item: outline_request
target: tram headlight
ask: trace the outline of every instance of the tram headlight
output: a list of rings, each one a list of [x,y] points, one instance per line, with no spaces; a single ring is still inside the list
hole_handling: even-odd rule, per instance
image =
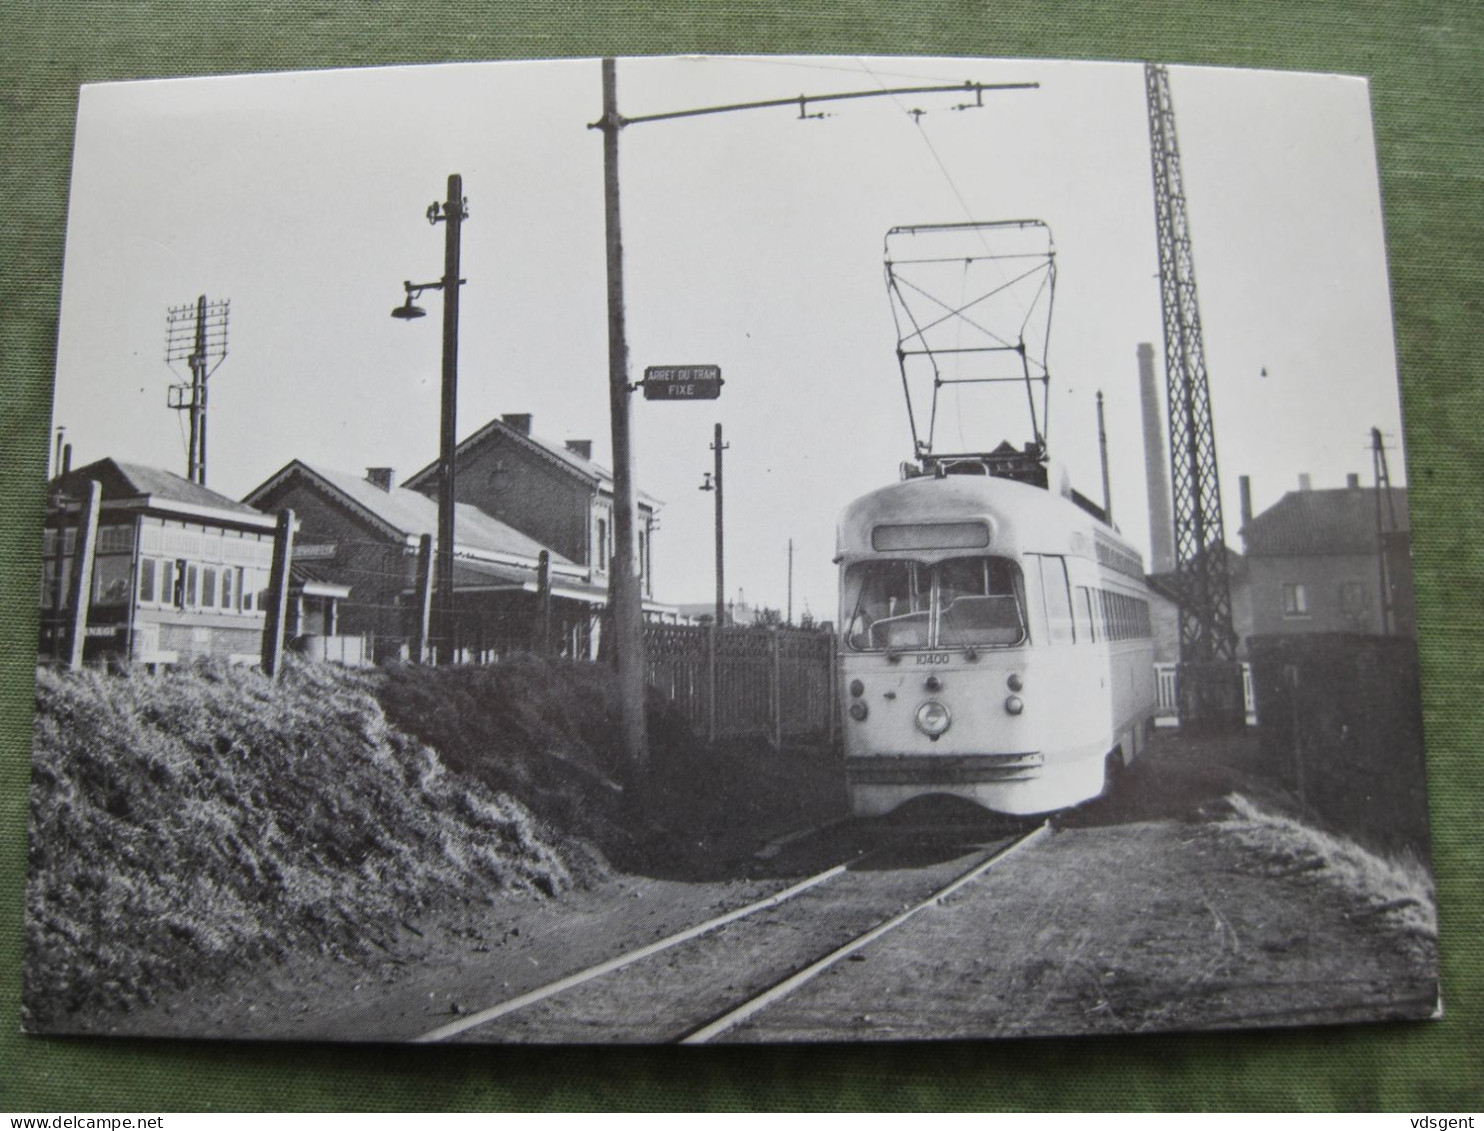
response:
[[[929,737],[935,739],[945,732],[951,724],[951,716],[947,706],[935,700],[927,700],[916,709],[915,724],[920,731]]]
[[[1004,708],[1009,715],[1016,716],[1021,714],[1024,708],[1023,700],[1018,696],[1012,694],[1005,699]]]
[[[859,722],[865,720],[869,712],[867,704],[861,700],[855,700],[849,705],[848,712],[853,719]]]
[[[1006,683],[1009,690],[1013,692],[1020,692],[1023,688],[1023,683],[1022,679],[1018,673],[1011,673],[1008,677]]]
[[[860,698],[864,693],[864,683],[859,679],[853,679],[849,685],[849,693],[854,698]]]

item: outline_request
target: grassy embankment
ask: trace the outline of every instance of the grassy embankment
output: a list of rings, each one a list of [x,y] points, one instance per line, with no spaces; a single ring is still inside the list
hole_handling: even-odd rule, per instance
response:
[[[1224,798],[1228,811],[1220,817],[1220,827],[1233,833],[1242,844],[1262,854],[1286,874],[1306,870],[1322,876],[1364,908],[1363,915],[1382,915],[1404,931],[1435,944],[1437,935],[1435,893],[1430,868],[1412,851],[1381,853],[1344,836],[1322,830],[1300,819],[1270,810],[1239,793]]]
[[[206,985],[228,973],[291,951],[353,958],[385,945],[429,908],[555,893],[603,873],[603,852],[632,841],[616,777],[612,691],[602,669],[551,666],[533,662],[463,672],[406,670],[359,674],[323,666],[292,664],[276,686],[249,669],[202,667],[160,675],[38,672],[24,1004],[33,1027],[58,1026],[70,1013],[128,1010],[170,987]]]

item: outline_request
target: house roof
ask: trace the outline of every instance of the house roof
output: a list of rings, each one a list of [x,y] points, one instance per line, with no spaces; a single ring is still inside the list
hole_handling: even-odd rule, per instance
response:
[[[1377,543],[1377,494],[1373,489],[1356,488],[1297,491],[1287,494],[1275,505],[1252,519],[1242,530],[1248,554],[1258,556],[1319,556],[1375,553]],[[1390,497],[1399,531],[1409,531],[1408,495],[1406,488],[1390,488]]]
[[[484,589],[518,589],[534,593],[538,589],[534,570],[504,564],[461,559],[454,562],[454,585],[456,592]],[[607,587],[602,584],[559,576],[552,579],[552,592],[555,596],[578,600],[588,604],[602,605],[606,602]]]
[[[396,537],[413,537],[436,533],[439,522],[436,501],[405,487],[382,488],[364,478],[351,473],[309,465],[295,459],[247,496],[249,500],[260,499],[298,475]],[[534,561],[546,549],[553,564],[576,566],[567,558],[469,504],[460,503],[455,506],[455,542],[458,549],[513,555]]]
[[[543,458],[594,486],[612,489],[614,478],[611,470],[570,450],[565,446],[516,429],[500,419],[494,419],[464,439],[455,447],[455,458],[466,455],[497,436],[503,436],[528,447]],[[404,480],[404,488],[423,489],[436,487],[438,464],[436,460]],[[641,491],[637,495],[641,501],[653,507],[659,506],[661,501]]]
[[[337,581],[321,568],[294,560],[290,566],[291,587],[310,596],[327,596],[339,598],[348,598],[352,588]]]
[[[1145,574],[1145,580],[1151,591],[1178,605],[1184,603],[1186,583],[1177,569],[1158,573]],[[1236,585],[1243,583],[1247,575],[1247,558],[1228,547],[1224,547],[1229,584]]]
[[[97,480],[102,488],[102,497],[105,501],[138,500],[148,499],[193,508],[264,518],[263,512],[165,470],[107,458],[82,466],[52,480],[52,489],[69,498],[82,498],[88,481]]]

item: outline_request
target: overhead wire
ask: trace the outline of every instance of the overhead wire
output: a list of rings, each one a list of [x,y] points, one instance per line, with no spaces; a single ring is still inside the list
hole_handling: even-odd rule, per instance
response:
[[[894,262],[888,261],[888,278],[901,304],[906,305],[899,282],[946,311],[942,317],[925,325],[919,325],[915,315],[908,309],[916,334],[928,354],[933,370],[933,406],[929,436],[929,449],[936,423],[938,400],[942,376],[935,353],[925,337],[926,332],[950,318],[956,319],[955,353],[961,353],[964,322],[1007,348],[1016,348],[1003,337],[968,316],[968,309],[1004,291],[1021,310],[1017,344],[1023,358],[1041,372],[1039,378],[1032,377],[1028,368],[1024,375],[1029,395],[1032,382],[1050,383],[1046,355],[1049,341],[1041,343],[1040,357],[1031,359],[1026,348],[1025,332],[1049,285],[1055,260],[1046,269],[1036,268],[1012,279],[1007,276],[1005,265],[990,246],[983,230],[975,227],[974,232],[984,253],[982,260],[964,256],[958,307],[954,309],[909,280],[902,279],[894,271]],[[922,122],[925,111],[906,108],[899,95],[891,95],[892,101],[909,118],[967,221],[978,224],[966,198]],[[998,273],[1002,284],[972,301],[967,301],[970,268],[976,262],[988,262]],[[1043,271],[1038,290],[1027,305],[1013,285],[1034,275]],[[963,433],[963,396],[954,397],[961,447],[967,446]],[[886,86],[880,75],[862,59],[856,59],[858,67],[882,89]],[[1032,431],[1044,443],[1044,423],[1037,418],[1034,399],[1031,395]],[[961,373],[961,358],[955,365],[955,375]],[[912,413],[909,391],[909,418]]]

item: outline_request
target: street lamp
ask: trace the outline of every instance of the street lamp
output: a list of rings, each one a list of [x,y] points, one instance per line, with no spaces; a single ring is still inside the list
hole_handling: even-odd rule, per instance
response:
[[[721,545],[722,533],[721,491],[719,479],[713,480],[713,472],[705,472],[703,482],[698,489],[704,492],[716,492],[715,520],[716,528],[716,549],[715,562],[717,599],[715,604],[714,623],[719,627],[723,627],[725,623],[723,619],[724,612],[722,595],[724,591],[723,574],[723,561]]]
[[[408,281],[404,281],[404,288],[406,292],[406,298],[404,304],[391,310],[391,317],[402,320],[409,321],[425,317],[426,311],[421,307],[414,304],[413,299],[420,296],[423,290],[433,288],[441,288],[441,282],[428,284],[415,285]]]
[[[468,213],[459,173],[448,176],[446,201],[432,203],[425,212],[430,226],[445,222],[445,267],[443,277],[435,282],[416,284],[404,280],[405,302],[391,311],[392,317],[408,322],[425,316],[426,311],[412,301],[427,290],[441,290],[444,295],[437,544],[433,620],[436,662],[443,665],[452,662],[454,636],[453,587],[455,484],[458,318],[460,288],[466,281],[459,275],[461,226]]]
[[[704,480],[698,490],[715,493],[715,571],[716,577],[715,622],[719,628],[725,624],[724,591],[723,463],[722,452],[730,446],[722,443],[722,425],[718,422],[714,427],[714,471],[704,473]]]

